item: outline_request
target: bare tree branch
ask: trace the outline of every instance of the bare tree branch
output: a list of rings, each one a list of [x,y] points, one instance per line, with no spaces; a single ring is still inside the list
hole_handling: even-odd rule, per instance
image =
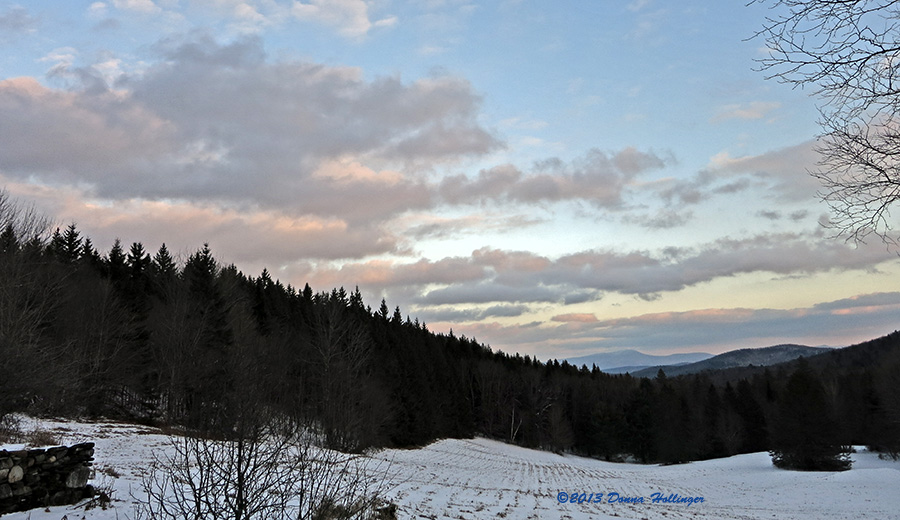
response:
[[[756,0],[752,3],[770,4],[771,14],[755,37],[765,40],[770,56],[759,61],[761,70],[773,79],[801,88],[810,87],[820,100],[820,125],[822,129],[817,150],[821,158],[816,169],[809,172],[822,182],[821,198],[832,208],[833,217],[829,224],[838,235],[860,243],[873,234],[893,246],[898,245],[898,237],[893,233],[896,223],[889,210],[900,198],[900,164],[897,159],[900,152],[900,69],[900,6],[892,0]]]

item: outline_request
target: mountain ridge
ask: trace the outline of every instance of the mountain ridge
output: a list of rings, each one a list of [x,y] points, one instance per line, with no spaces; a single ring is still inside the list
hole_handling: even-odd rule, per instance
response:
[[[796,344],[780,344],[767,347],[747,348],[730,351],[693,363],[666,366],[660,365],[646,368],[630,373],[635,377],[655,377],[661,367],[667,376],[674,376],[697,373],[709,370],[717,370],[754,365],[759,366],[770,366],[795,360],[802,356],[809,357],[835,350],[830,347],[814,347]]]
[[[570,364],[578,367],[585,365],[589,367],[595,365],[601,370],[608,373],[623,373],[648,367],[664,365],[665,366],[678,365],[688,363],[692,363],[713,357],[713,354],[699,352],[693,353],[685,353],[666,355],[659,355],[645,354],[633,349],[626,349],[616,351],[598,353],[566,359]]]

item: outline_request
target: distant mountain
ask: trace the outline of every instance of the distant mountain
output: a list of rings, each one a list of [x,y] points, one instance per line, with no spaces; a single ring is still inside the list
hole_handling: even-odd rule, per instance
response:
[[[591,367],[595,365],[601,370],[608,373],[618,373],[633,372],[648,367],[663,365],[676,365],[700,361],[711,358],[713,354],[703,353],[690,353],[666,355],[648,355],[635,350],[621,350],[616,352],[601,353],[566,359],[569,363],[577,367],[584,365]]]
[[[758,366],[769,366],[794,360],[802,356],[808,357],[834,350],[827,347],[814,347],[792,344],[784,344],[762,348],[750,348],[731,351],[696,362],[674,366],[655,366],[639,370],[631,373],[634,377],[655,377],[661,367],[668,376],[673,376],[696,373],[708,370],[716,370],[753,365]]]

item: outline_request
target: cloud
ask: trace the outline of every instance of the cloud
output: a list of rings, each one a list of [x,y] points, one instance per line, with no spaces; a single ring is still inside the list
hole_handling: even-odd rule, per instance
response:
[[[162,11],[160,7],[155,4],[152,0],[112,0],[113,5],[118,9],[138,12],[146,14],[154,14]]]
[[[339,268],[320,267],[308,274],[317,285],[332,286],[359,284],[384,290],[402,288],[409,301],[422,308],[440,306],[480,306],[486,304],[526,304],[543,303],[568,305],[596,300],[606,293],[615,293],[653,300],[665,292],[675,292],[718,279],[753,273],[770,273],[776,276],[806,276],[838,270],[873,269],[880,263],[894,259],[894,255],[880,247],[862,246],[855,248],[844,243],[825,239],[815,234],[781,233],[734,239],[724,238],[691,248],[664,248],[656,252],[638,251],[588,250],[563,255],[555,259],[530,252],[483,248],[473,251],[470,256],[447,257],[440,260],[420,259],[414,262],[375,260],[345,264]]]
[[[733,172],[725,172],[712,169],[705,169],[698,172],[693,177],[686,179],[668,179],[654,184],[647,189],[654,192],[669,206],[676,206],[680,207],[698,205],[705,202],[718,195],[734,194],[763,185],[759,181],[755,182],[751,179],[738,177]]]
[[[259,40],[247,37],[223,46],[199,34],[188,38],[164,40],[157,47],[165,59],[139,74],[122,74],[117,92],[110,90],[100,64],[78,68],[66,62],[58,66],[76,83],[68,90],[47,88],[27,77],[0,82],[0,166],[8,176],[86,187],[92,196],[110,199],[171,199],[221,203],[243,203],[325,218],[342,218],[352,223],[381,222],[406,211],[432,206],[430,187],[394,168],[372,168],[369,164],[438,164],[486,154],[503,144],[477,123],[480,100],[466,80],[438,76],[407,83],[391,76],[365,82],[359,69],[297,62],[269,63]]]
[[[805,210],[799,210],[791,213],[789,216],[790,219],[795,222],[798,222],[805,219],[809,215],[809,211]]]
[[[700,204],[720,195],[736,194],[750,190],[759,190],[763,196],[780,203],[809,202],[817,199],[818,181],[808,173],[816,164],[818,158],[814,150],[814,141],[807,141],[799,144],[753,156],[732,157],[728,152],[722,152],[712,157],[708,165],[688,179],[667,179],[647,186],[646,190],[657,194],[667,205],[680,207]]]
[[[474,263],[469,258],[449,257],[436,261],[421,259],[411,263],[401,263],[385,260],[372,260],[364,262],[347,263],[335,268],[327,267],[319,268],[312,275],[316,285],[327,287],[358,285],[369,287],[385,288],[415,286],[426,286],[432,284],[454,284],[471,280],[481,280],[485,275],[485,268]]]
[[[699,352],[717,353],[739,348],[763,347],[787,342],[811,345],[847,346],[892,332],[896,329],[896,316],[900,308],[900,292],[870,294],[793,309],[710,308],[676,312],[651,313],[623,318],[591,320],[591,315],[570,314],[555,317],[550,324],[533,322],[521,324],[501,324],[497,322],[466,323],[453,326],[456,332],[481,338],[490,337],[494,349],[509,349],[537,355],[541,359],[563,358],[599,352],[626,349],[637,349],[646,353]]]
[[[540,302],[549,303],[560,301],[565,294],[561,289],[538,285],[528,286],[512,286],[500,284],[490,281],[483,281],[474,283],[459,283],[443,288],[429,291],[415,300],[417,304],[432,305],[477,304],[499,302],[522,303],[536,303]]]
[[[650,0],[635,0],[627,4],[626,8],[630,11],[634,12],[638,12],[646,7],[650,4]]]
[[[881,247],[867,246],[853,247],[843,243],[798,233],[780,233],[736,239],[723,238],[697,247],[673,250],[624,252],[589,250],[563,255],[555,259],[523,251],[507,251],[485,248],[474,251],[470,258],[455,257],[436,262],[421,260],[415,263],[383,265],[382,283],[396,284],[398,280],[420,284],[422,291],[414,300],[421,305],[459,305],[492,303],[571,303],[596,299],[604,293],[616,293],[651,298],[662,292],[677,291],[716,279],[761,272],[784,276],[806,276],[833,270],[870,269],[895,257]],[[439,281],[431,271],[442,264],[452,267]]]
[[[0,11],[0,45],[6,45],[18,41],[23,35],[35,33],[40,23],[40,19],[32,15],[25,7],[15,5],[8,8],[4,11]]]
[[[781,107],[781,103],[775,102],[767,102],[755,101],[745,104],[730,104],[719,108],[715,116],[711,118],[710,123],[718,123],[732,119],[747,120],[761,119],[773,111]]]
[[[96,1],[91,3],[87,11],[89,16],[96,18],[105,18],[108,13],[108,4],[100,1]]]
[[[718,347],[722,351],[731,347],[737,339],[746,346],[763,346],[791,341],[814,345],[825,344],[845,346],[853,342],[867,340],[892,331],[896,321],[891,319],[900,308],[900,293],[882,293],[818,304],[812,307],[782,310],[778,309],[704,309],[692,311],[651,314],[598,322],[597,326],[608,343],[642,348],[679,347],[691,347],[701,351],[703,347]],[[871,304],[864,307],[858,305],[858,299]],[[853,319],[848,316],[850,310],[855,311]]]
[[[229,208],[211,204],[182,201],[150,201],[138,199],[120,199],[113,203],[92,197],[77,188],[57,188],[12,180],[0,175],[0,180],[13,195],[33,201],[44,214],[76,222],[79,228],[91,238],[100,250],[109,247],[117,236],[126,242],[141,241],[149,246],[166,242],[172,250],[192,251],[207,241],[217,250],[217,255],[250,271],[267,266],[272,270],[304,261],[345,259],[396,252],[399,238],[380,226],[352,226],[342,219],[292,215],[279,211],[251,207]]]
[[[211,12],[217,17],[228,22],[228,27],[234,34],[255,34],[272,27],[281,26],[291,19],[291,6],[280,2],[264,0],[195,0],[192,4],[192,8],[201,8]]]
[[[807,172],[815,168],[819,158],[815,151],[815,141],[806,141],[799,144],[771,151],[755,156],[732,157],[727,153],[718,154],[710,162],[709,171],[719,175],[737,176],[744,175],[752,177],[754,181],[765,183],[769,194],[776,199],[784,201],[812,200],[820,187],[817,180]]]
[[[596,323],[598,320],[595,314],[591,313],[571,313],[567,314],[563,314],[554,316],[550,320],[557,322],[570,323],[568,322],[583,323]]]
[[[620,151],[608,153],[595,148],[568,164],[556,158],[546,159],[535,164],[531,172],[525,173],[516,167],[508,164],[482,170],[473,179],[463,174],[445,177],[438,189],[444,200],[452,204],[481,203],[489,200],[515,202],[531,204],[535,203],[574,200],[586,201],[598,207],[615,208],[622,206],[625,191],[634,180],[643,173],[664,167],[674,162],[672,157],[649,152],[642,152],[628,146]]]
[[[388,16],[372,22],[369,13],[369,6],[365,0],[311,0],[307,2],[294,1],[291,11],[292,15],[301,20],[309,20],[335,27],[342,36],[353,38],[358,38],[364,36],[374,27],[390,27],[397,23],[397,16]]]
[[[425,239],[444,239],[464,235],[482,234],[488,232],[495,232],[502,233],[515,230],[519,231],[526,227],[533,226],[545,221],[530,215],[482,213],[450,218],[429,214],[414,213],[405,215],[393,221],[399,226],[405,228],[402,234],[412,240],[417,241]]]
[[[884,292],[882,293],[864,294],[838,300],[816,304],[813,308],[819,311],[826,311],[839,314],[861,308],[870,308],[896,306],[900,305],[900,292]]]
[[[113,171],[122,171],[126,176],[132,162],[154,161],[156,155],[164,153],[174,144],[175,130],[170,123],[137,104],[123,102],[111,94],[92,96],[46,88],[31,78],[14,78],[0,81],[0,167],[9,174],[25,178],[35,177],[72,182],[99,181],[94,175],[104,176]]]
[[[650,229],[669,229],[684,226],[692,220],[693,216],[693,212],[689,211],[677,211],[670,209],[662,209],[652,215],[627,215],[622,218],[625,223],[635,224]]]
[[[529,306],[525,305],[495,305],[483,309],[475,308],[470,308],[462,309],[451,307],[415,307],[415,313],[421,319],[431,323],[438,322],[438,323],[459,324],[467,322],[476,322],[495,317],[517,317],[522,315],[529,311]]]

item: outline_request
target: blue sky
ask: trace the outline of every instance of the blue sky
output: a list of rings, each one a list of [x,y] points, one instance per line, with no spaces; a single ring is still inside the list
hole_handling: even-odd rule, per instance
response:
[[[373,307],[382,299],[438,330],[464,334],[501,349],[550,359],[632,347],[651,353],[723,350],[788,342],[842,346],[894,331],[900,303],[898,256],[879,243],[856,245],[829,238],[828,208],[816,199],[817,184],[805,171],[815,166],[816,101],[807,93],[765,79],[753,62],[766,54],[761,40],[751,38],[766,16],[765,6],[728,2],[598,2],[322,0],[113,0],[93,2],[0,2],[0,182],[13,196],[32,203],[64,225],[74,222],[105,251],[116,237],[155,250],[163,242],[185,257],[207,241],[219,258],[254,276],[265,267],[285,282],[321,290],[358,286]]]

